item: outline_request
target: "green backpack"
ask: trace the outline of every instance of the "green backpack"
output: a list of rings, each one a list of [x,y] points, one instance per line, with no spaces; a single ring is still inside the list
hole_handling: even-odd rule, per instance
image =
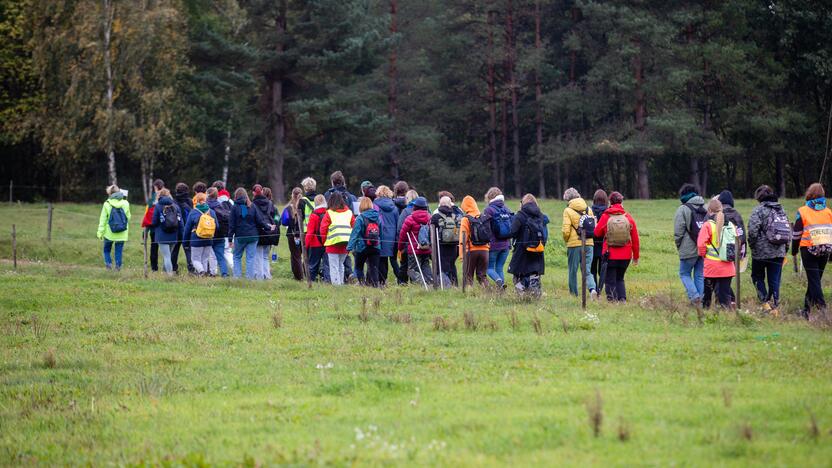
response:
[[[728,261],[733,262],[737,259],[736,254],[737,253],[736,244],[737,233],[735,225],[729,222],[723,227],[722,237],[722,241],[718,247],[712,242],[712,246],[717,250],[719,259],[722,261]]]
[[[438,225],[439,225],[439,241],[443,244],[457,244],[459,241],[460,228],[461,218],[455,214],[449,216],[439,212],[440,218]]]

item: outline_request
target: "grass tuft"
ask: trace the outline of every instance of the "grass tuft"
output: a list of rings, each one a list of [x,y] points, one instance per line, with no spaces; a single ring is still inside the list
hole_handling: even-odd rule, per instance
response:
[[[743,439],[747,441],[753,441],[754,435],[753,428],[749,422],[746,422],[741,425],[740,430],[740,434]]]
[[[725,386],[722,390],[722,394],[724,406],[727,408],[731,408],[732,404],[733,394],[732,390],[726,387]]]
[[[809,416],[809,424],[808,429],[809,435],[811,439],[816,440],[820,437],[821,432],[816,416],[812,410],[807,407],[807,409]]]
[[[520,321],[516,310],[517,309],[513,308],[506,312],[507,317],[510,328],[515,331],[519,330],[520,325]]]
[[[441,316],[435,316],[433,320],[433,327],[434,331],[447,331],[451,329],[449,321],[445,317]]]
[[[531,324],[533,329],[536,334],[541,335],[544,333],[542,322],[538,314],[534,313],[531,318]]]
[[[622,418],[620,418],[618,428],[618,439],[622,442],[626,442],[630,440],[631,436],[631,431],[628,423]]]
[[[601,395],[600,390],[596,389],[594,396],[590,398],[586,404],[589,424],[593,434],[596,438],[601,435],[603,422],[603,401]]]
[[[56,368],[57,362],[54,348],[50,348],[44,353],[42,358],[44,367],[47,368]]]
[[[282,312],[278,311],[277,311],[272,314],[272,324],[275,329],[279,329],[282,328],[283,322],[283,316]]]
[[[401,324],[408,324],[412,323],[412,315],[409,313],[395,313],[387,315],[387,319],[392,323]]]
[[[470,311],[463,312],[463,323],[466,330],[471,331],[477,331],[479,325],[478,320],[474,313]]]

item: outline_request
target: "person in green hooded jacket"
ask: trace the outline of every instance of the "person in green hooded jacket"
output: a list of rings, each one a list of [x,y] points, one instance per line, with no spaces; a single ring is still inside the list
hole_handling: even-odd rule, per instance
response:
[[[124,192],[116,185],[112,185],[107,188],[108,199],[102,206],[97,233],[98,239],[103,240],[103,254],[105,265],[108,270],[113,269],[113,259],[111,255],[114,247],[115,269],[120,271],[122,264],[122,256],[124,243],[128,240],[129,222],[131,216],[129,202],[125,199]]]

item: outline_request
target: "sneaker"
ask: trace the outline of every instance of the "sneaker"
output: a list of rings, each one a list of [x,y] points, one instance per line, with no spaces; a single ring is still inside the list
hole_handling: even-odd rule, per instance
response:
[[[593,290],[590,291],[590,297],[592,301],[597,301],[599,296],[597,291],[593,289]]]

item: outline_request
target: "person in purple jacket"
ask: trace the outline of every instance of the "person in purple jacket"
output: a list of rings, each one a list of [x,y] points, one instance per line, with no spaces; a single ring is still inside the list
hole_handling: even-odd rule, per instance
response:
[[[487,275],[500,289],[505,289],[505,266],[509,253],[511,241],[510,232],[514,214],[505,206],[503,192],[498,187],[492,187],[485,193],[485,200],[488,205],[483,212],[483,217],[489,220],[491,224],[492,238],[491,236]]]

